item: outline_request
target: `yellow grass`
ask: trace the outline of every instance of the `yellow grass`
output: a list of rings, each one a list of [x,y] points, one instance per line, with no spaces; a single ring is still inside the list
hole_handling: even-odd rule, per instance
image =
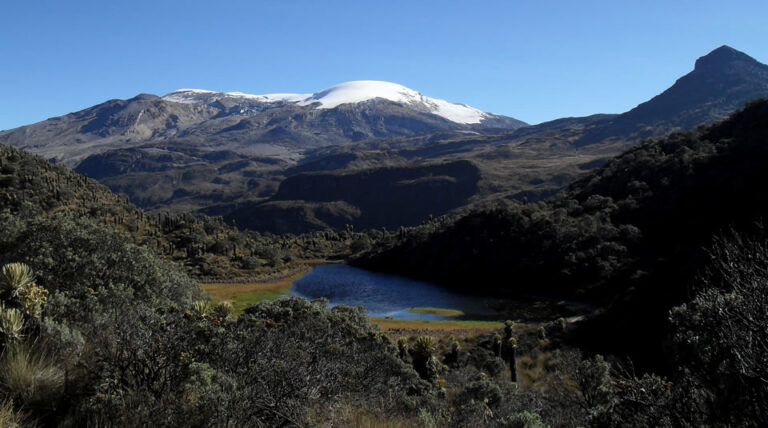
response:
[[[411,308],[407,311],[413,313],[427,314],[439,316],[449,317],[460,316],[464,315],[464,312],[460,310],[443,308],[427,307],[420,307],[418,308]]]
[[[272,300],[282,295],[286,295],[291,294],[290,288],[295,281],[311,270],[311,266],[289,277],[274,281],[242,283],[224,283],[202,284],[202,288],[208,293],[212,301],[216,303],[223,301],[228,301],[233,304],[235,316],[240,314],[249,306],[267,300]]]
[[[497,330],[503,328],[504,323],[495,321],[465,321],[443,320],[436,321],[428,320],[398,320],[379,318],[372,318],[371,323],[378,326],[382,331],[401,330],[436,331],[480,330],[485,331]]]

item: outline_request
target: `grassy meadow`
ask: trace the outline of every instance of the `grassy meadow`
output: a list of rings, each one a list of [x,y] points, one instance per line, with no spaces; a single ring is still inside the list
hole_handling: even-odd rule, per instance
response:
[[[235,315],[239,315],[249,306],[267,300],[273,300],[281,296],[291,294],[290,288],[294,282],[312,269],[308,266],[306,269],[285,278],[277,280],[262,282],[232,283],[214,283],[202,284],[202,288],[207,292],[212,302],[217,303],[224,301],[232,303]]]
[[[411,308],[407,311],[413,313],[426,314],[447,317],[456,317],[464,315],[464,312],[460,310],[444,308],[426,307],[420,307],[416,308]]]

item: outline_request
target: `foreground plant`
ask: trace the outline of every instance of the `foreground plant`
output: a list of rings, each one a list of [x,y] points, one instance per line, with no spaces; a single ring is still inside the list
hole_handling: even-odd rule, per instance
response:
[[[437,382],[438,368],[438,364],[435,355],[437,350],[437,346],[435,338],[430,336],[419,336],[416,340],[410,352],[413,359],[413,364],[414,368],[421,378],[429,381],[433,383]]]
[[[12,308],[5,308],[4,304],[0,304],[0,330],[7,341],[14,341],[19,340],[22,336],[22,331],[24,327],[24,318],[22,313],[18,309]]]
[[[22,290],[29,285],[34,283],[35,277],[30,267],[23,263],[11,263],[3,266],[2,271],[0,274],[0,287],[2,287],[3,292],[9,292],[12,297],[16,297],[19,293]]]
[[[12,400],[5,400],[0,405],[0,426],[7,428],[20,428],[24,427],[28,428],[37,426],[25,413],[14,408],[14,404]]]
[[[27,265],[23,263],[12,263],[4,265],[0,277],[0,286],[8,299],[17,303],[23,310],[26,315],[32,318],[38,318],[42,315],[42,311],[47,302],[48,291],[35,283],[35,277],[31,268]]]
[[[0,387],[5,396],[12,399],[17,403],[28,406],[32,405],[45,406],[57,397],[65,382],[64,371],[57,365],[53,356],[41,346],[37,346],[22,342],[15,342],[7,345],[0,359]]]

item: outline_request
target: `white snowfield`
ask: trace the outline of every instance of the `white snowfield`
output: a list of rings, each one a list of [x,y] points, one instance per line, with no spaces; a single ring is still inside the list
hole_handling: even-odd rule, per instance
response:
[[[475,108],[425,96],[414,90],[395,83],[380,81],[361,80],[342,83],[312,94],[291,94],[287,93],[275,94],[255,95],[238,92],[219,92],[196,89],[180,89],[164,96],[163,99],[174,102],[189,103],[199,103],[212,102],[221,98],[238,98],[267,103],[294,103],[304,106],[314,105],[317,109],[331,109],[343,104],[358,103],[380,98],[410,106],[417,110],[434,114],[454,122],[464,124],[479,123],[490,115]]]

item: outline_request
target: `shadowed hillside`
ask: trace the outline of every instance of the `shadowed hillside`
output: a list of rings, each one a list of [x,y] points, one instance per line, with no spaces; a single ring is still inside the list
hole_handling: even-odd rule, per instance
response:
[[[247,205],[236,209],[225,217],[243,227],[258,230],[267,230],[279,233],[300,233],[308,230],[339,229],[348,224],[360,229],[393,228],[420,224],[432,215],[441,215],[464,205],[476,193],[480,174],[477,167],[469,161],[457,161],[449,163],[409,167],[354,170],[345,172],[319,172],[303,173],[292,176],[282,182],[277,192],[267,203]]]
[[[662,365],[669,358],[661,352],[661,343],[669,330],[666,319],[670,308],[691,298],[696,288],[696,276],[708,259],[705,252],[715,236],[733,227],[749,231],[768,214],[768,201],[763,188],[768,176],[764,166],[768,160],[768,101],[756,101],[730,118],[714,126],[687,133],[676,133],[657,141],[649,141],[611,161],[547,202],[525,205],[515,203],[473,212],[458,218],[407,230],[355,262],[361,266],[433,280],[461,289],[507,294],[541,294],[559,298],[589,299],[607,306],[606,311],[586,324],[582,338],[600,351],[628,354],[645,364]],[[596,339],[610,337],[610,342]]]
[[[107,187],[64,166],[53,164],[38,156],[15,148],[0,145],[0,215],[10,230],[22,231],[28,222],[45,218],[53,222],[66,218],[83,218],[126,233],[133,243],[141,245],[167,259],[182,263],[189,274],[196,276],[235,277],[266,273],[283,268],[296,259],[336,256],[347,252],[351,236],[350,232],[284,237],[240,232],[221,218],[163,212],[148,214],[121,197],[114,194]]]

